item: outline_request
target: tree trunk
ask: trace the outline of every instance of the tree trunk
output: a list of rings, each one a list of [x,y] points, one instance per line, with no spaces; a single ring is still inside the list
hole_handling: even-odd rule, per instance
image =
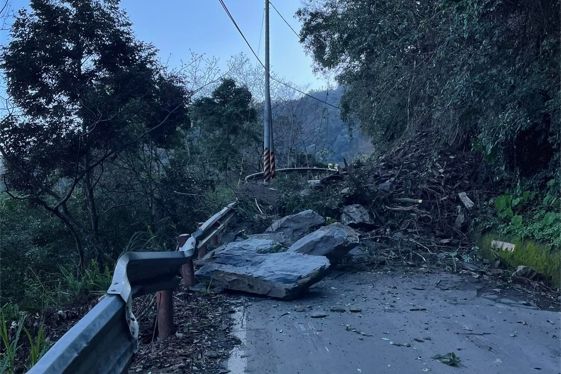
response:
[[[79,233],[73,222],[72,223],[73,219],[67,214],[67,210],[65,205],[63,203],[63,211],[50,207],[45,202],[41,201],[34,201],[42,206],[50,213],[54,216],[61,220],[65,226],[70,232],[75,242],[75,246],[79,257],[78,271],[79,275],[83,270],[86,262],[84,249],[82,241]]]
[[[86,198],[86,205],[89,216],[91,234],[92,236],[92,242],[94,249],[94,253],[97,264],[100,268],[104,266],[103,247],[99,231],[99,217],[96,204],[93,177],[93,171],[89,164],[90,158],[89,150],[86,152],[85,163],[86,171],[84,181],[84,190]]]

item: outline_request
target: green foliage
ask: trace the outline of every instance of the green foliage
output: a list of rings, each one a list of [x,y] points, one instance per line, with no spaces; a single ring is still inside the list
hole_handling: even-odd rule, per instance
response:
[[[188,127],[187,106],[190,96],[180,79],[165,72],[156,62],[154,49],[135,40],[129,22],[114,1],[87,0],[78,2],[67,0],[36,0],[18,14],[11,31],[12,38],[2,53],[1,59],[10,98],[15,105],[15,113],[9,113],[0,120],[0,146],[6,170],[4,181],[10,194],[46,211],[61,222],[72,235],[81,267],[93,258],[101,263],[107,260],[107,242],[103,232],[104,212],[114,212],[117,204],[100,206],[115,197],[100,202],[104,176],[114,176],[118,169],[130,166],[115,162],[119,156],[137,159],[137,165],[154,167],[149,156],[178,144],[180,131]],[[138,168],[127,169],[127,176],[145,177]]]
[[[512,267],[523,265],[529,266],[547,277],[557,286],[561,286],[561,213],[559,209],[560,199],[560,176],[558,172],[553,178],[546,174],[543,179],[535,178],[530,182],[520,184],[507,193],[503,193],[495,198],[493,204],[494,208],[493,215],[484,220],[486,224],[485,233],[479,241],[479,245],[485,257],[499,258],[505,263]],[[498,251],[490,247],[492,239],[514,243],[516,248],[514,252]]]
[[[554,177],[546,183],[545,190],[539,194],[532,191],[526,190],[519,186],[511,193],[503,194],[495,198],[494,203],[497,220],[491,220],[491,228],[502,234],[520,239],[531,239],[544,244],[549,247],[557,250],[561,250],[561,213],[559,210],[559,186]]]
[[[287,175],[285,178],[279,177],[274,181],[274,187],[281,192],[280,198],[278,204],[278,210],[277,214],[281,216],[297,213],[308,208],[314,210],[324,217],[329,221],[334,217],[338,218],[340,208],[342,204],[341,196],[337,186],[325,186],[320,189],[310,188],[308,184],[308,180],[317,177],[310,174],[297,177],[296,175]]]
[[[25,325],[26,321],[26,314],[19,311],[19,309],[14,304],[6,304],[0,308],[0,338],[2,355],[0,357],[0,373],[12,373],[16,371],[16,360],[21,353],[22,349],[27,353],[27,368],[30,369],[49,348],[49,343],[46,336],[45,327],[43,323],[39,323],[34,335]],[[22,331],[27,338],[27,342],[21,341]]]
[[[487,156],[487,160],[497,167],[497,175],[507,167],[523,175],[532,175],[557,159],[558,163],[560,121],[559,100],[560,20],[558,16],[559,0],[532,2],[515,2],[503,0],[477,0],[473,1],[433,0],[413,3],[403,0],[386,0],[374,2],[370,0],[313,0],[297,13],[303,22],[301,40],[312,54],[319,68],[336,70],[339,82],[347,88],[342,103],[344,117],[358,119],[380,147],[422,130],[433,129],[441,141],[466,146],[471,144]]]
[[[35,336],[31,334],[28,329],[24,329],[28,339],[29,349],[29,355],[27,367],[30,368],[35,365],[42,356],[46,353],[50,346],[46,336],[44,324],[40,323]]]
[[[513,217],[514,214],[512,208],[512,196],[510,195],[499,195],[495,200],[495,206],[497,213],[499,217],[504,219]]]
[[[513,269],[520,265],[528,266],[547,277],[551,283],[557,287],[561,287],[561,251],[554,249],[547,245],[544,245],[532,240],[523,240],[507,236],[504,234],[491,232],[482,236],[479,242],[482,256],[491,259],[499,259],[509,266]],[[492,249],[491,244],[492,240],[497,240],[511,242],[516,246],[514,252]]]
[[[0,289],[0,303],[21,302],[23,307],[35,310],[40,309],[45,303],[46,295],[42,286],[49,278],[41,275],[56,273],[61,263],[75,263],[75,257],[72,257],[73,251],[67,250],[74,245],[60,222],[48,215],[42,210],[32,207],[26,202],[11,199],[4,194],[0,194],[0,255],[2,259],[0,263],[0,281],[2,285]]]
[[[201,151],[207,154],[206,158],[212,168],[219,172],[236,171],[241,176],[245,175],[250,168],[257,165],[248,165],[250,159],[260,158],[259,135],[260,128],[257,124],[257,113],[252,101],[252,96],[247,88],[238,86],[234,80],[224,79],[220,85],[213,92],[211,96],[198,99],[192,104],[191,113],[193,125],[198,131],[196,139]],[[243,152],[254,148],[255,153],[249,156]]]
[[[105,293],[111,283],[112,275],[112,271],[107,267],[100,269],[98,265],[91,261],[90,263],[78,277],[76,274],[76,269],[61,268],[62,279],[57,293],[62,297],[57,302],[65,301],[80,302],[91,296],[100,296]]]
[[[3,310],[0,310],[0,340],[2,343],[3,353],[0,357],[0,373],[13,373],[15,370],[15,360],[21,344],[20,341],[21,334],[23,330],[25,321],[25,314],[20,314],[19,318],[15,321],[7,319],[4,314]]]

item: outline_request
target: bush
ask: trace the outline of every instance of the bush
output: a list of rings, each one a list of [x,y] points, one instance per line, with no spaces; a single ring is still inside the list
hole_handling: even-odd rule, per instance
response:
[[[559,182],[553,177],[545,185],[541,192],[532,191],[526,188],[536,187],[528,183],[525,188],[521,185],[512,191],[500,195],[494,199],[495,216],[491,221],[491,228],[504,235],[522,240],[534,240],[553,250],[561,251],[561,213],[558,208],[560,203],[559,190]]]

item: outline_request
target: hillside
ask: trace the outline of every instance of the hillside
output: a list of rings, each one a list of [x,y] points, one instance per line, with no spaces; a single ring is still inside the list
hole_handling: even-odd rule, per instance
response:
[[[311,155],[318,161],[325,163],[337,163],[342,164],[344,159],[350,161],[361,155],[369,155],[373,149],[370,139],[356,124],[352,125],[343,121],[338,109],[328,106],[310,97],[303,97],[298,99],[274,103],[273,110],[275,139],[276,143],[277,163],[283,166],[303,164],[296,158],[298,154]],[[337,89],[311,92],[313,96],[334,106],[339,106],[343,91],[342,86]]]

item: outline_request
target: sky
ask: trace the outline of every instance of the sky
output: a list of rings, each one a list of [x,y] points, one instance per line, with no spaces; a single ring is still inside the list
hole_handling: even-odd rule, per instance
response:
[[[223,66],[230,57],[243,52],[255,62],[252,54],[217,0],[121,0],[121,6],[127,12],[137,39],[153,44],[159,51],[159,56],[162,63],[173,68],[179,66],[182,61],[188,62],[191,52],[218,58]],[[312,59],[305,52],[297,37],[272,8],[270,12],[271,26],[271,66],[275,75],[306,89],[320,89],[326,87],[327,82],[322,76],[313,74]],[[264,0],[224,0],[242,30],[263,61],[264,57],[264,41],[263,20]],[[302,4],[302,0],[272,0],[274,5],[298,33],[300,25],[294,14]],[[17,9],[29,4],[29,0],[10,0],[12,9]],[[6,33],[1,33],[0,41],[3,45],[9,37]]]

